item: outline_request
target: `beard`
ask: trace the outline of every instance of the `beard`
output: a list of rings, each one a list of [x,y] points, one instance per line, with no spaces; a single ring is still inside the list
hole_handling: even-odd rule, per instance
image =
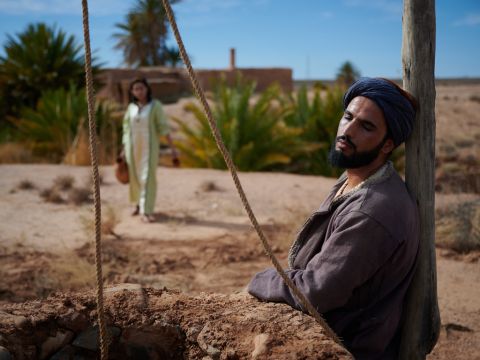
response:
[[[356,148],[354,144],[349,139],[344,136],[339,136],[341,137],[337,137],[331,148],[328,156],[328,160],[331,165],[338,168],[351,169],[362,167],[368,165],[372,162],[377,158],[387,139],[387,135],[381,142],[381,143],[371,150],[367,151],[360,152],[356,152]],[[336,142],[340,139],[344,139],[353,147],[355,151],[352,155],[348,156],[344,155],[341,151],[335,149]]]

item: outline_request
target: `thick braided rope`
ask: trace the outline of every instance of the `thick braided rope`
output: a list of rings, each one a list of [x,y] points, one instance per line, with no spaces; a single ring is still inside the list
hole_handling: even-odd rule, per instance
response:
[[[99,185],[99,179],[97,155],[97,146],[96,129],[94,109],[95,100],[93,90],[93,80],[91,64],[91,56],[87,0],[82,0],[83,20],[83,26],[85,50],[85,66],[89,127],[90,154],[92,167],[94,198],[95,232],[95,252],[96,282],[97,286],[96,291],[97,313],[99,328],[101,359],[106,360],[108,356],[108,342],[104,318],[103,295],[102,257],[101,248],[101,205]]]
[[[340,340],[337,336],[309,301],[299,290],[292,281],[288,278],[274,254],[263,232],[260,227],[247,199],[239,179],[231,157],[224,144],[220,133],[213,118],[210,107],[206,100],[204,93],[198,82],[197,78],[191,64],[179,32],[168,0],[162,0],[176,40],[179,47],[180,53],[186,67],[196,94],[202,104],[215,140],[220,151],[228,167],[240,197],[248,216],[260,239],[267,255],[270,259],[277,271],[299,301],[325,330],[328,336],[330,336],[334,341],[343,346]]]

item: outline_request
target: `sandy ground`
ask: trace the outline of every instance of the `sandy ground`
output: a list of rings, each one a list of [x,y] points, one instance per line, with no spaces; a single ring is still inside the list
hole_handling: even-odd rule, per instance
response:
[[[133,282],[156,288],[177,288],[191,294],[207,291],[226,293],[241,290],[253,273],[269,265],[242,209],[229,174],[223,171],[158,168],[157,172],[159,187],[156,209],[156,223],[144,224],[136,217],[130,217],[127,197],[127,186],[116,183],[110,167],[103,167],[102,172],[104,181],[101,190],[103,211],[117,216],[113,231],[115,235],[104,235],[104,250],[105,276],[108,283]],[[76,289],[93,285],[90,279],[84,283],[64,280],[56,281],[52,278],[58,273],[50,269],[58,264],[63,271],[75,276],[90,276],[93,260],[91,229],[93,225],[91,205],[53,204],[45,202],[39,195],[41,189],[50,186],[58,175],[70,175],[75,177],[77,187],[88,182],[89,168],[54,165],[2,165],[0,169],[0,212],[2,259],[0,293],[2,302],[17,301],[46,295],[56,290]],[[241,173],[240,177],[253,208],[272,243],[277,255],[284,265],[290,241],[308,213],[318,206],[336,180],[320,177],[281,174]],[[480,359],[478,347],[480,340],[480,262],[440,255],[446,251],[440,250],[437,257],[439,302],[442,316],[442,332],[440,341],[430,359]],[[90,269],[83,275],[74,267],[75,257],[83,260]],[[18,184],[27,178],[37,187],[31,190],[18,190]],[[446,196],[439,195],[440,203],[444,205]]]
[[[159,289],[165,287],[179,289],[190,296],[205,291],[227,294],[243,289],[254,273],[270,265],[248,221],[228,173],[214,170],[158,168],[157,175],[159,188],[156,205],[155,223],[143,224],[139,218],[130,216],[127,186],[116,183],[110,166],[100,168],[104,178],[101,190],[104,223],[109,224],[103,234],[104,275],[107,284],[129,282]],[[54,179],[60,176],[72,176],[75,180],[74,187],[89,187],[90,168],[59,165],[0,165],[0,304],[9,303],[44,297],[56,291],[79,290],[93,287],[93,216],[91,204],[75,205],[68,201],[68,191],[60,192],[66,203],[56,204],[46,202],[40,195],[41,191],[52,186]],[[438,86],[436,117],[437,183],[443,187],[436,197],[437,209],[480,198],[480,172],[478,159],[480,141],[480,85]],[[458,256],[445,249],[437,249],[438,293],[442,324],[440,340],[429,359],[480,359],[480,254]],[[251,204],[281,263],[285,265],[290,242],[308,214],[319,205],[336,180],[321,177],[266,173],[241,173],[240,178]],[[165,106],[167,113],[187,121],[193,120],[182,108],[189,99],[183,99],[178,103]],[[25,180],[32,182],[34,189],[20,189],[19,184]]]

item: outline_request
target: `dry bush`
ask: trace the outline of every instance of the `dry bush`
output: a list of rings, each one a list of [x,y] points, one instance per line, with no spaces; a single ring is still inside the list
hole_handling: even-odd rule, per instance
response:
[[[52,261],[44,280],[49,282],[50,287],[59,291],[63,291],[78,290],[86,288],[92,288],[94,285],[94,280],[95,270],[89,262],[79,257],[73,251],[65,251],[57,255],[59,256]]]
[[[200,190],[206,192],[220,191],[220,189],[216,184],[214,181],[210,181],[203,181],[200,185]]]
[[[75,181],[74,177],[70,175],[62,175],[58,176],[53,180],[54,186],[61,190],[68,190],[72,188]]]
[[[476,250],[480,250],[480,198],[467,201],[458,204],[447,206],[442,209],[437,210],[436,215],[436,243],[439,247],[446,248],[459,252],[464,253]]]
[[[460,138],[455,141],[455,145],[460,148],[469,148],[475,145],[475,141],[473,139],[469,138]]]
[[[86,176],[85,175],[85,179],[84,184],[85,182],[85,188],[93,188],[93,178],[91,173],[90,170]],[[99,180],[99,185],[104,185],[104,175],[102,170],[100,169],[98,170]]]
[[[27,179],[24,179],[20,181],[17,186],[17,189],[22,190],[32,190],[36,188],[36,185],[31,181]]]
[[[40,196],[47,202],[56,203],[56,204],[60,204],[65,202],[65,200],[62,196],[58,188],[54,187],[44,189],[40,192]]]
[[[117,237],[119,236],[114,232],[115,225],[116,226],[119,222],[119,218],[114,208],[109,206],[108,208],[107,206],[102,217],[101,230],[102,234],[107,235],[113,235]]]
[[[469,100],[473,102],[479,102],[480,104],[480,96],[476,95],[471,95],[473,96],[470,96]]]
[[[120,219],[117,213],[113,207],[107,206],[103,212],[102,210],[101,233],[104,235],[112,235],[116,237],[119,237],[114,231],[115,226],[119,223]],[[93,214],[90,213],[89,215],[84,215],[80,216],[80,220],[82,224],[83,231],[88,239],[93,238],[95,229],[94,227],[95,223]]]
[[[30,163],[34,162],[34,158],[30,150],[24,146],[18,143],[5,143],[0,145],[0,163],[4,164],[19,163]]]
[[[70,203],[78,206],[86,203],[90,203],[92,200],[92,194],[90,189],[88,188],[71,188],[69,192],[68,193],[68,199]]]

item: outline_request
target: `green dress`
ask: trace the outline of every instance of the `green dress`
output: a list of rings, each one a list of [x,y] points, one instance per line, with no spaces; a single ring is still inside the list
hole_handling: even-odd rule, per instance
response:
[[[135,114],[138,114],[138,107],[135,103],[130,103],[127,108],[123,121],[123,131],[122,142],[124,146],[125,155],[129,171],[129,198],[132,203],[140,205],[140,212],[143,214],[152,214],[154,208],[156,196],[156,169],[159,153],[159,136],[166,135],[169,133],[169,129],[167,119],[160,101],[153,99],[149,105],[148,119],[148,123],[144,124],[146,131],[145,141],[147,142],[142,154],[134,153],[134,151],[139,151],[138,147],[134,147],[133,137],[135,132],[133,128],[135,119]],[[138,167],[134,159],[145,158],[145,167],[144,172],[145,178],[141,179],[137,171]]]

